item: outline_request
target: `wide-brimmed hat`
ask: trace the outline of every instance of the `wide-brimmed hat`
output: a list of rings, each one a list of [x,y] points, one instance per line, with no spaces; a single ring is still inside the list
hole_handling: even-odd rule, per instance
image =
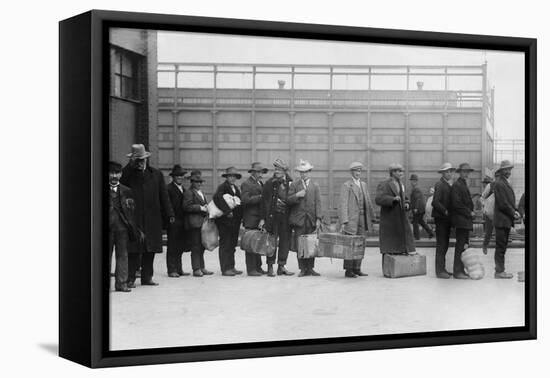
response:
[[[273,162],[273,166],[276,168],[282,169],[282,170],[286,171],[288,170],[288,166],[286,162],[283,160],[279,158],[278,158]]]
[[[122,170],[122,166],[120,163],[113,161],[109,161],[108,166],[108,172],[111,173],[120,173]]]
[[[222,177],[234,176],[238,179],[241,179],[242,177],[242,176],[235,167],[229,167],[229,169],[228,167],[223,175],[222,173]]]
[[[453,171],[457,171],[456,170],[452,165],[451,163],[447,162],[445,162],[440,168],[437,172],[440,173],[442,173],[449,170]]]
[[[314,167],[309,161],[301,159],[299,164],[295,169],[300,172],[306,172],[311,171]]]
[[[185,176],[185,175],[187,172],[178,164],[177,164],[173,166],[172,171],[168,174],[173,177],[176,176]]]
[[[510,168],[514,168],[514,165],[510,162],[512,161],[507,160],[503,160],[500,165],[496,170],[495,173],[499,172],[504,169]]]
[[[189,178],[191,182],[204,182],[204,181],[201,176],[202,176],[202,172],[199,170],[192,170],[190,174],[190,178]]]
[[[262,166],[263,165],[259,162],[254,162],[251,167],[248,171],[249,173],[256,172],[260,172],[264,174],[268,173],[268,169]]]
[[[362,170],[364,169],[364,165],[360,162],[354,161],[356,162],[352,162],[349,167],[349,170]]]
[[[390,172],[398,170],[404,171],[404,169],[402,165],[398,163],[391,163],[388,168]]]
[[[133,144],[131,148],[132,148],[132,152],[126,155],[128,157],[132,159],[143,159],[147,158],[151,156],[151,153],[146,151],[145,146],[142,144]]]
[[[465,171],[470,172],[474,171],[468,163],[461,163],[456,171],[456,172],[460,172]]]
[[[415,174],[411,174],[410,179],[408,180],[413,181],[418,181],[418,176]]]

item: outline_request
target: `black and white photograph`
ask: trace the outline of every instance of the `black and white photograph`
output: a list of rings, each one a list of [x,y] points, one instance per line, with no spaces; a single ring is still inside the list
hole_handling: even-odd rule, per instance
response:
[[[109,351],[160,348],[509,328],[526,326],[526,229],[529,225],[526,184],[525,99],[526,58],[523,52],[222,34],[112,27],[109,31],[109,68],[108,183],[108,257],[110,282],[109,301]]]

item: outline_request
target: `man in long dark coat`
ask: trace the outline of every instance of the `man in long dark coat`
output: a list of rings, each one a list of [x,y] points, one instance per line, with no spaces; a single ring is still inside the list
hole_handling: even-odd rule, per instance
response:
[[[296,238],[306,234],[310,234],[320,227],[322,216],[320,189],[318,184],[310,179],[309,174],[313,168],[310,162],[302,160],[296,169],[300,174],[300,180],[293,181],[289,189],[288,202],[291,207],[289,218],[289,225],[294,229]],[[298,258],[298,264],[300,271],[299,276],[319,276],[320,274],[314,270],[315,257],[308,258]]]
[[[275,277],[273,266],[276,260],[278,264],[277,275],[284,275],[289,276],[294,274],[285,268],[289,252],[291,235],[289,223],[289,208],[287,200],[291,180],[288,174],[288,166],[282,159],[276,159],[273,164],[275,169],[273,177],[268,180],[263,187],[262,192],[261,210],[262,220],[259,227],[265,226],[266,231],[278,238],[278,247],[276,253],[271,256],[267,257],[268,269],[268,277]]]
[[[137,225],[145,234],[145,243],[131,243],[129,250],[129,258],[128,287],[135,287],[136,272],[139,267],[141,254],[141,284],[154,286],[158,285],[153,279],[153,269],[154,255],[162,252],[162,231],[164,223],[174,223],[175,219],[174,214],[168,195],[163,175],[158,169],[151,167],[148,163],[149,153],[142,144],[134,144],[132,148],[132,152],[127,155],[130,159],[129,163],[124,168],[122,172],[121,183],[131,188],[136,202],[135,217]]]
[[[242,209],[240,205],[241,194],[239,189],[236,185],[236,181],[241,179],[242,176],[235,167],[229,167],[222,176],[227,180],[219,185],[213,197],[214,203],[224,214],[215,220],[219,233],[219,258],[221,271],[223,276],[233,276],[242,274],[242,271],[235,269],[235,252],[238,241],[239,231],[242,215]],[[230,195],[234,200],[238,199],[239,203],[232,209],[224,199],[224,195]]]
[[[520,218],[520,214],[516,206],[515,194],[509,180],[513,166],[510,161],[504,160],[497,171],[499,174],[494,186],[495,203],[494,218],[494,224],[496,231],[496,245],[494,258],[495,264],[495,272],[494,277],[500,279],[509,279],[513,277],[513,274],[505,272],[505,255],[509,240],[510,229],[514,226],[514,220]]]
[[[415,174],[411,174],[410,180],[412,188],[411,192],[410,201],[413,218],[413,234],[416,241],[420,239],[419,229],[419,225],[427,232],[429,239],[433,238],[433,232],[429,226],[426,223],[424,219],[426,208],[426,201],[424,195],[419,187],[418,189],[418,176]]]
[[[440,180],[436,183],[432,203],[432,217],[433,215],[436,231],[436,245],[435,270],[437,278],[448,279],[453,275],[447,271],[445,266],[446,256],[449,246],[449,241],[452,227],[451,214],[451,207],[452,209],[451,199],[452,175],[455,170],[450,163],[444,163],[438,171],[441,175]]]
[[[168,276],[173,278],[190,275],[184,272],[182,266],[182,255],[185,250],[188,250],[187,244],[187,238],[184,227],[183,197],[185,190],[183,187],[183,182],[186,172],[179,164],[175,164],[169,175],[172,177],[172,182],[167,185],[168,194],[175,217],[174,223],[168,225],[167,234],[167,250],[166,259]]]
[[[364,168],[363,164],[359,162],[352,162],[349,167],[351,178],[342,184],[338,209],[338,213],[341,233],[349,235],[358,235],[365,236],[367,231],[372,228],[372,221],[374,218],[374,210],[371,202],[367,184],[361,179],[361,175]],[[355,278],[359,276],[368,276],[361,269],[363,259],[355,260],[343,260],[343,266],[346,278]]]
[[[407,214],[410,208],[410,203],[406,195],[405,187],[402,181],[404,168],[399,164],[394,163],[389,166],[390,178],[380,183],[377,188],[375,201],[377,205],[381,206],[380,217],[380,250],[382,254],[415,254],[415,246],[409,220]],[[384,263],[384,257],[381,262]]]
[[[245,229],[249,230],[258,229],[261,219],[261,204],[263,183],[262,180],[262,175],[267,173],[268,169],[263,167],[260,162],[254,162],[249,170],[250,177],[241,184],[241,198],[243,210],[243,217],[242,222]],[[268,273],[262,267],[261,255],[249,252],[245,252],[245,258],[247,273],[250,276],[260,276]]]
[[[484,223],[484,239],[482,245],[482,250],[484,254],[488,254],[488,246],[493,233],[494,226],[493,221],[488,215],[484,213],[483,215]],[[484,208],[487,201],[490,196],[494,194],[494,181],[491,177],[485,176],[481,183],[486,185],[481,195],[481,201]],[[495,178],[497,175],[495,171]],[[493,216],[494,219],[494,213]]]
[[[456,235],[456,239],[453,268],[453,277],[459,279],[468,279],[469,277],[464,271],[464,267],[461,258],[462,253],[469,242],[469,235],[473,228],[474,206],[469,188],[467,182],[469,175],[473,170],[468,163],[462,163],[456,171],[460,176],[453,184],[451,190],[451,205],[452,203],[451,216],[452,222],[455,228]]]

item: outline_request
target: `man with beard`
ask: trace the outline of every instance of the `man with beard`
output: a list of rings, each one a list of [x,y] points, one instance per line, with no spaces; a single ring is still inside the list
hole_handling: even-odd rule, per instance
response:
[[[241,188],[241,195],[243,210],[243,227],[248,230],[258,229],[261,219],[261,206],[263,182],[262,181],[262,175],[267,173],[268,169],[263,167],[260,162],[254,162],[249,170],[250,176],[247,180],[242,183]],[[261,255],[249,252],[245,252],[245,258],[247,273],[250,276],[260,276],[268,273],[262,269],[262,264]]]
[[[509,241],[510,230],[514,225],[514,220],[520,218],[520,214],[516,206],[515,194],[509,180],[514,165],[508,160],[503,160],[500,165],[499,169],[496,171],[499,175],[494,185],[495,204],[494,215],[494,225],[496,232],[496,245],[494,258],[495,264],[495,272],[494,277],[498,279],[509,279],[513,277],[513,274],[505,272],[505,255]]]
[[[267,257],[268,269],[268,277],[275,277],[273,266],[276,260],[278,264],[277,275],[283,275],[290,276],[294,274],[285,268],[288,256],[290,246],[289,207],[287,202],[290,183],[290,178],[287,173],[289,168],[286,163],[280,159],[276,159],[273,164],[275,169],[273,177],[268,180],[263,187],[262,193],[261,210],[262,220],[259,227],[265,226],[266,231],[278,238],[278,247],[276,253],[271,256]]]
[[[452,176],[455,170],[450,163],[447,162],[442,165],[438,171],[441,175],[440,180],[436,183],[432,202],[432,215],[435,223],[436,243],[435,270],[437,278],[448,279],[453,275],[447,271],[445,266],[446,256],[449,246],[449,241],[452,227],[451,216],[451,198]]]
[[[455,279],[467,279],[470,277],[465,273],[463,263],[461,257],[462,253],[469,242],[469,235],[473,228],[474,206],[469,188],[467,182],[469,175],[473,170],[468,163],[462,163],[456,171],[460,176],[453,184],[451,190],[451,201],[452,207],[451,216],[452,222],[455,228],[456,235],[456,239],[453,268],[453,275]]]
[[[187,237],[184,228],[184,221],[183,198],[185,190],[183,187],[183,182],[186,172],[178,163],[173,168],[169,175],[172,177],[172,182],[167,187],[168,194],[175,217],[175,222],[169,225],[167,231],[167,250],[166,259],[168,276],[174,278],[182,276],[187,276],[190,274],[184,272],[182,266],[182,254],[187,248]]]
[[[141,255],[141,285],[157,286],[159,284],[153,281],[153,269],[154,255],[162,252],[162,234],[163,224],[167,221],[171,224],[175,222],[174,213],[168,195],[163,175],[159,170],[150,166],[147,161],[151,154],[146,151],[143,144],[133,144],[131,153],[127,155],[130,159],[129,163],[124,167],[120,182],[132,189],[136,203],[135,216],[137,225],[145,234],[145,243],[132,243],[129,252],[128,263],[129,267],[128,278],[128,287],[135,287],[136,272],[140,265],[139,261]]]

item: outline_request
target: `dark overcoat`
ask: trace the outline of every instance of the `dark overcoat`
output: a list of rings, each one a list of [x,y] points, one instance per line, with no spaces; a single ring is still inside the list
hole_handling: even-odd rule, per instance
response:
[[[163,225],[168,223],[168,219],[174,216],[174,212],[170,203],[164,178],[161,172],[153,167],[147,166],[144,171],[139,171],[128,164],[123,168],[120,182],[132,189],[136,205],[135,210],[135,218],[137,226],[145,233],[145,241],[142,246],[132,242],[128,249],[129,253],[138,253],[143,252],[158,253],[162,253],[162,233]]]
[[[321,220],[322,218],[321,198],[319,185],[310,179],[308,187],[306,189],[302,179],[293,182],[289,187],[288,202],[290,206],[289,223],[291,226],[304,227],[306,218],[308,218],[311,225],[315,226],[317,220]],[[305,197],[297,198],[296,193],[304,189],[306,190]]]
[[[183,207],[185,215],[184,218],[184,228],[187,230],[201,228],[204,221],[207,216],[207,213],[201,210],[201,206],[207,205],[206,196],[203,192],[204,197],[204,201],[195,189],[190,188],[184,192],[183,203]]]
[[[272,232],[273,228],[273,220],[277,199],[279,199],[286,204],[290,185],[290,181],[288,178],[283,181],[277,180],[272,176],[264,185],[262,189],[261,212],[261,216],[264,221],[264,227],[268,232]],[[289,217],[289,208],[287,205],[285,216]]]
[[[451,211],[452,207],[451,200],[451,185],[442,177],[436,184],[433,198],[432,203],[432,217],[437,221],[451,221]]]
[[[118,187],[119,192],[121,208],[120,214],[120,218],[127,229],[130,241],[137,242],[139,241],[140,234],[141,232],[135,221],[135,202],[132,191],[130,188],[120,183]]]
[[[494,227],[499,228],[511,228],[514,224],[514,215],[516,210],[517,212],[515,194],[510,184],[506,178],[502,176],[497,178],[494,186],[495,204],[493,222],[494,220]]]
[[[261,209],[260,211],[261,204],[263,183],[257,181],[252,177],[250,177],[241,184],[241,197],[243,212],[243,227],[250,229],[254,229],[258,228],[261,217]]]
[[[426,200],[424,195],[421,189],[417,187],[416,187],[412,189],[410,199],[411,210],[417,210],[416,213],[420,214],[424,214],[426,210]]]
[[[216,219],[216,223],[225,225],[229,227],[239,227],[242,217],[242,207],[239,205],[232,210],[228,205],[223,197],[223,195],[227,194],[241,198],[241,193],[238,187],[235,184],[235,193],[231,188],[231,186],[228,181],[226,181],[219,185],[213,197],[213,201],[216,206],[223,212],[223,215]]]
[[[401,182],[401,194],[396,182],[391,178],[380,183],[377,188],[375,202],[377,205],[381,206],[380,217],[380,230],[379,234],[380,240],[380,249],[381,253],[406,253],[415,251],[415,245],[409,220],[406,213],[405,206],[409,202],[405,194],[405,187]],[[402,199],[401,203],[394,201],[395,196],[400,196]]]
[[[175,223],[168,225],[168,238],[167,242],[168,249],[172,249],[175,251],[190,251],[188,243],[188,237],[186,234],[184,227],[184,221],[185,215],[183,207],[183,199],[185,191],[184,188],[182,193],[173,181],[167,187],[168,194],[175,216]]]
[[[470,191],[464,178],[458,178],[453,184],[451,190],[451,220],[454,227],[462,229],[473,230],[473,216],[470,214],[475,210]]]

